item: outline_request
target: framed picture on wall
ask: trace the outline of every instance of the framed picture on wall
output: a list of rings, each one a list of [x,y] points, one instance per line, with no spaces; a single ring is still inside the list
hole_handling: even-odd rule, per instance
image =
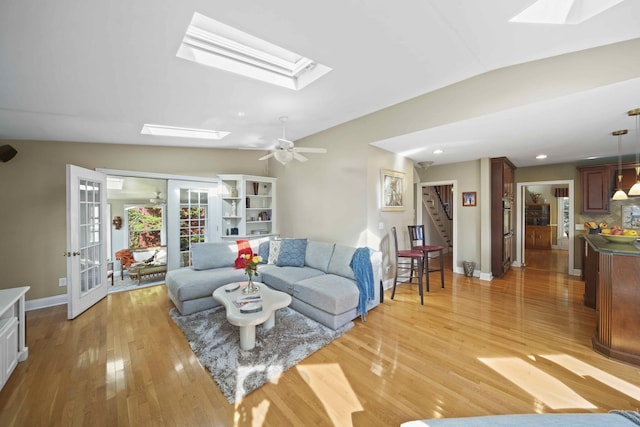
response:
[[[622,207],[622,229],[640,229],[640,206],[636,205],[627,205]]]
[[[462,195],[462,205],[465,206],[476,206],[477,202],[476,201],[476,192],[463,192]]]
[[[396,171],[382,169],[381,172],[381,189],[382,211],[404,211],[405,208],[404,203],[404,173]]]

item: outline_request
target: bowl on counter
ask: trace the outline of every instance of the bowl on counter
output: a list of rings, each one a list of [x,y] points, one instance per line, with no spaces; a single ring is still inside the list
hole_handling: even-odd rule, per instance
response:
[[[617,235],[605,234],[600,233],[598,234],[611,242],[618,243],[632,243],[640,237],[638,236]]]

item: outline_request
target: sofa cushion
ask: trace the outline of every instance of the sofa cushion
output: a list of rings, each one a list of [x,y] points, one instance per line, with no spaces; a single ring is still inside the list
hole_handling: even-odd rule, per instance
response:
[[[305,265],[322,271],[326,273],[334,250],[335,244],[333,243],[317,242],[312,240],[307,242],[305,258]]]
[[[164,246],[159,248],[158,249],[154,257],[154,262],[158,264],[167,264],[167,250]]]
[[[342,276],[330,274],[324,274],[322,275],[299,281],[295,285],[292,296],[324,311],[334,315],[343,313],[357,307],[359,298],[359,291],[355,282]]]
[[[233,242],[194,243],[191,247],[191,257],[192,265],[195,270],[203,270],[233,266],[238,252],[236,241]]]
[[[167,286],[174,297],[180,301],[184,301],[204,297],[211,297],[214,290],[220,286],[235,282],[246,281],[248,277],[244,274],[244,270],[238,270],[231,266],[225,267],[198,271],[190,267],[185,267],[169,271],[166,276],[165,281]]]
[[[286,266],[299,267],[304,267],[307,242],[307,239],[283,239],[280,246],[280,250],[275,264],[282,267]]]
[[[295,283],[308,278],[319,276],[325,274],[321,271],[307,267],[280,267],[268,265],[259,269],[261,276],[260,281],[267,284],[274,289],[291,294]]]
[[[335,274],[350,279],[355,280],[355,275],[350,265],[353,255],[356,249],[357,248],[336,244],[326,273]]]
[[[132,253],[134,259],[136,263],[140,263],[149,262],[153,261],[155,250],[157,248],[148,248],[146,249],[142,249],[134,250]]]

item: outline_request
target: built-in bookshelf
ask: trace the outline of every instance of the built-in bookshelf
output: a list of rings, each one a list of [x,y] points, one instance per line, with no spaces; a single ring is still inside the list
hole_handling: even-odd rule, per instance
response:
[[[276,178],[244,175],[219,175],[220,181],[221,224],[220,228],[221,238],[225,239],[252,238],[277,235],[276,211]]]

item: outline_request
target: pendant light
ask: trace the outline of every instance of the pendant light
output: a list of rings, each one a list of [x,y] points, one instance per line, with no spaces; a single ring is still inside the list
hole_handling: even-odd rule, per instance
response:
[[[612,136],[613,135],[618,137],[618,183],[616,191],[613,196],[611,200],[624,200],[629,199],[627,195],[620,187],[622,179],[621,156],[621,136],[627,134],[628,131],[626,130],[620,130],[612,132]]]
[[[640,196],[640,108],[628,111],[629,116],[635,117],[636,123],[636,159],[635,166],[636,178],[636,182],[631,188],[628,193],[629,196]]]

